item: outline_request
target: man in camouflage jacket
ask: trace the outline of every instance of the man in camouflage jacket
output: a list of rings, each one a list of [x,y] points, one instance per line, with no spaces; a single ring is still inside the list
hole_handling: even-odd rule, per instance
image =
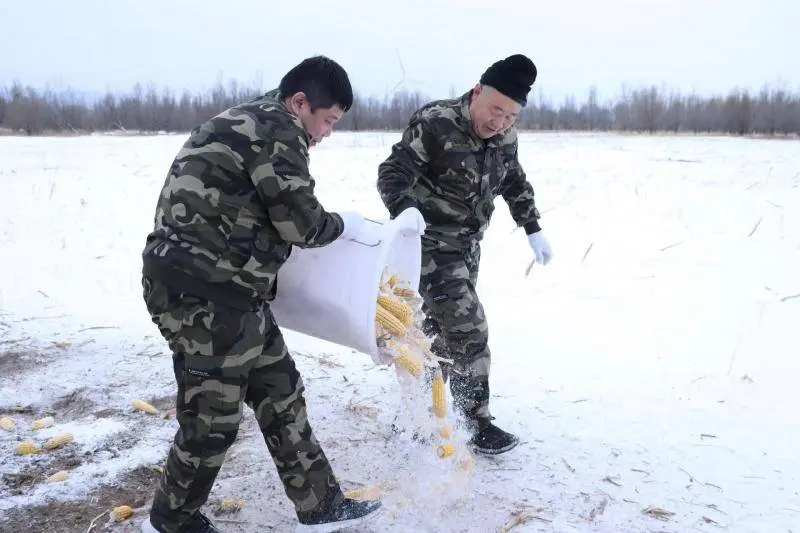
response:
[[[494,200],[498,195],[503,197],[516,224],[524,228],[537,261],[546,265],[552,256],[551,248],[542,234],[533,190],[519,162],[517,133],[514,124],[537,74],[536,66],[526,56],[514,55],[490,65],[474,88],[459,98],[434,101],[427,104],[413,114],[399,142],[394,145],[388,158],[379,166],[378,191],[391,216],[395,217],[407,209],[418,208],[427,226],[422,241],[422,267],[420,287],[426,313],[425,331],[435,337],[433,348],[445,357],[452,357],[455,362],[452,372],[447,372],[455,405],[473,431],[472,444],[477,451],[493,454],[509,451],[519,442],[517,437],[494,426],[489,408],[489,379],[490,357],[487,320],[476,292],[480,255],[480,244],[494,210]]]
[[[219,531],[199,510],[207,500],[226,453],[235,440],[245,404],[253,410],[284,489],[295,508],[300,526],[352,525],[375,515],[381,503],[345,499],[329,462],[307,419],[303,382],[269,307],[280,271],[293,246],[306,247],[326,246],[337,239],[359,238],[364,218],[354,212],[328,213],[314,195],[315,182],[309,173],[309,149],[330,134],[334,125],[352,105],[353,94],[347,73],[334,61],[320,56],[304,60],[285,75],[277,88],[260,97],[228,109],[194,129],[171,166],[157,202],[153,230],[147,237],[143,255],[143,295],[150,315],[171,348],[177,387],[177,431],[155,494],[149,520],[144,521],[141,531],[167,533],[213,533]]]

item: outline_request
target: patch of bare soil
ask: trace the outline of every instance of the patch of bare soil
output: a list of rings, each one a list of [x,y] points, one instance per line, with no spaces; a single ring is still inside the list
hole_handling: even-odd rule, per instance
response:
[[[8,341],[4,341],[6,345],[0,344],[0,377],[5,378],[10,378],[25,372],[32,368],[41,364],[48,359],[42,353],[22,347],[17,347],[9,346]]]
[[[146,510],[160,474],[154,468],[140,467],[120,477],[115,483],[101,486],[81,500],[48,503],[44,505],[18,508],[8,511],[4,520],[0,520],[0,531],[11,533],[95,533],[103,531],[139,531],[138,525],[146,515]],[[110,513],[115,506],[127,505],[138,511],[133,518],[135,525],[129,520],[112,528],[108,527]],[[99,517],[90,528],[95,517]]]

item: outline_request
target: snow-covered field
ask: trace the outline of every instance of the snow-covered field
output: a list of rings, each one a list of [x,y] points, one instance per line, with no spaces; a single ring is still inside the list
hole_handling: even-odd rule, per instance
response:
[[[795,385],[800,371],[800,143],[795,141],[547,133],[522,136],[521,159],[536,190],[544,229],[557,255],[552,263],[523,275],[532,255],[523,233],[515,229],[501,198],[484,245],[479,288],[491,327],[493,410],[500,426],[520,433],[524,444],[497,458],[479,458],[474,477],[461,479],[427,448],[389,430],[402,401],[393,369],[374,367],[368,356],[286,330],[285,335],[306,380],[311,420],[346,489],[362,483],[382,485],[388,509],[371,532],[497,532],[523,507],[531,519],[513,532],[800,532],[800,388]],[[131,410],[133,398],[151,401],[167,414],[173,405],[174,384],[169,353],[141,301],[140,254],[165,173],[184,135],[148,137],[0,138],[0,414],[15,419],[16,429],[0,432],[0,530],[6,532],[21,515],[31,519],[23,531],[34,532],[54,500],[78,503],[96,498],[96,489],[161,462],[176,428],[174,417],[155,417]],[[217,481],[208,509],[222,498],[244,499],[245,508],[217,524],[231,532],[291,531],[294,517],[250,411]],[[376,169],[399,134],[339,133],[311,152],[320,197],[328,210],[356,209],[373,218],[386,216],[375,190]],[[15,456],[18,442],[44,439],[68,430],[76,439],[66,447],[40,456]],[[150,491],[138,495],[134,520],[111,527],[116,532],[135,531],[147,510]],[[41,482],[61,466],[72,471],[68,482],[47,484]],[[29,423],[51,413],[54,426],[34,433]],[[86,532],[91,515],[82,522],[46,531]],[[103,531],[108,517],[102,517],[92,531]]]

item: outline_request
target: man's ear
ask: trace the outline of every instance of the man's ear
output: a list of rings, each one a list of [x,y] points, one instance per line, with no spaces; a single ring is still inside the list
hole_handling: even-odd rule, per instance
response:
[[[310,105],[304,92],[301,91],[294,94],[289,100],[290,107],[291,111],[297,114],[306,106]]]

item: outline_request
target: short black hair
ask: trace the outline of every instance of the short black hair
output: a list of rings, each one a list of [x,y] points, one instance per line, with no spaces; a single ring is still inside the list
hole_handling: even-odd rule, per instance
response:
[[[342,66],[332,59],[321,55],[317,55],[303,60],[284,75],[280,82],[279,88],[280,94],[284,97],[290,97],[299,92],[303,92],[309,100],[312,111],[317,108],[329,108],[337,105],[347,112],[353,105],[353,90],[347,73]]]

